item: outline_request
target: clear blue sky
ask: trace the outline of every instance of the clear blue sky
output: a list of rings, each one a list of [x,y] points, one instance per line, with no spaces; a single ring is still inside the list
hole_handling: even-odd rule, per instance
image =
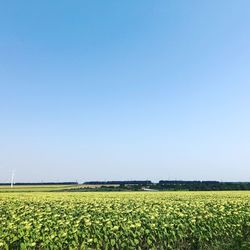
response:
[[[156,1],[140,0],[116,1],[19,1],[1,1],[0,9],[0,182],[9,181],[12,169],[16,170],[16,181],[113,180],[151,179],[220,180],[233,180],[250,181],[250,4],[249,0],[171,1],[160,0]]]

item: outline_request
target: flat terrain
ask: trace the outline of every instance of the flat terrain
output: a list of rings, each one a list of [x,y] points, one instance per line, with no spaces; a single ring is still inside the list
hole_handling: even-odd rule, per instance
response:
[[[65,189],[75,187],[78,185],[17,185],[19,186],[15,185],[11,188],[10,186],[0,186],[0,192],[32,192],[49,191],[53,191]]]
[[[250,221],[250,191],[214,192],[87,192],[73,192],[42,192],[43,187],[36,187],[40,192],[28,192],[32,187],[22,187],[22,192],[5,191],[0,192],[0,249],[249,249]],[[51,187],[46,188],[51,191]],[[23,190],[27,188],[27,193]]]
[[[91,189],[98,188],[102,186],[109,186],[107,187],[114,186],[120,186],[118,185],[90,185],[81,184],[77,185],[14,185],[13,187],[7,186],[0,186],[0,193],[3,192],[47,192],[60,191],[64,191],[72,189],[76,190],[79,189],[79,190],[85,188]]]

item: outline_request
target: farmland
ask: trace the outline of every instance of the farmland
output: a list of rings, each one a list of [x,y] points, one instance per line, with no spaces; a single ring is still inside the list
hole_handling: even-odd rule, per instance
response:
[[[1,190],[0,197],[0,249],[249,249],[250,221],[250,191],[220,192],[158,192],[154,193],[142,192],[115,192],[109,193],[103,192],[75,193],[65,192],[47,192],[49,188],[43,190],[40,186],[39,192],[13,192]]]
[[[34,185],[36,186],[30,185],[15,185],[11,188],[8,184],[8,187],[7,185],[5,186],[0,186],[0,193],[11,192],[46,192],[55,191],[59,191],[63,189],[69,189],[73,187],[75,187],[75,185]]]

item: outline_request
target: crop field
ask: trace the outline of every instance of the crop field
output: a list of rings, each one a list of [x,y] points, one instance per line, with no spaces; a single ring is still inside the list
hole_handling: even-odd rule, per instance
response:
[[[0,192],[0,249],[250,249],[250,191],[235,192],[108,192],[93,192],[84,193],[76,192],[72,193],[68,192]]]
[[[15,185],[11,188],[10,186],[0,186],[0,193],[3,192],[40,192],[55,191],[59,191],[63,189],[68,189],[76,186],[74,185],[21,185],[19,186]]]
[[[0,193],[3,192],[42,192],[61,191],[66,191],[71,189],[78,190],[76,189],[88,188],[90,189],[99,188],[102,186],[106,186],[110,187],[111,186],[116,187],[120,185],[98,185],[78,184],[76,185],[15,185],[12,187],[11,187],[8,185],[0,185]]]

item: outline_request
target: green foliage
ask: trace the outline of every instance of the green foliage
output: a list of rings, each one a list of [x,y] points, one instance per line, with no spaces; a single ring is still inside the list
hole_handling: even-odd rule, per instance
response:
[[[250,229],[250,192],[168,192],[146,193],[141,192],[125,193],[48,193],[44,192],[38,193],[0,193],[0,249],[219,249],[219,246],[228,246],[227,244],[243,249],[249,241]]]

